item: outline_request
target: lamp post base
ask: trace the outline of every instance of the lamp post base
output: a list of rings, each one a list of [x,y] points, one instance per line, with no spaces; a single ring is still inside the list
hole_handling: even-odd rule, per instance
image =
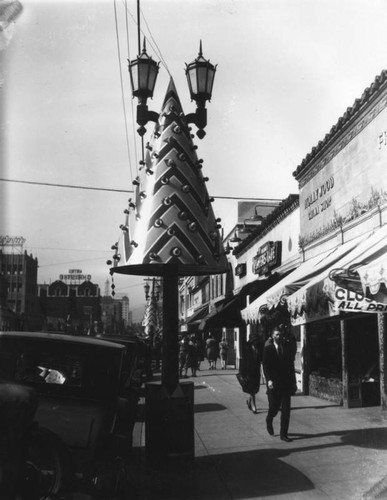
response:
[[[150,463],[159,463],[163,460],[173,460],[191,462],[194,458],[194,383],[189,381],[179,383],[171,396],[160,382],[150,382],[146,384],[145,421],[145,442],[146,460]]]

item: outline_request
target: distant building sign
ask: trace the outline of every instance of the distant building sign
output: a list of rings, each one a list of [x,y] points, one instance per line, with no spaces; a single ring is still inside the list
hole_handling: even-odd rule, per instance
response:
[[[252,266],[252,273],[259,275],[264,275],[268,274],[274,268],[278,267],[281,263],[281,241],[277,241],[273,242],[271,241],[266,243],[258,249],[257,254],[253,259]]]
[[[245,276],[246,274],[246,263],[241,263],[237,265],[235,269],[235,275],[241,277]]]
[[[0,246],[23,246],[26,240],[26,239],[20,236],[11,237],[11,236],[6,235],[4,236],[0,236]]]
[[[79,283],[85,281],[90,281],[91,279],[91,275],[87,275],[83,273],[81,269],[69,269],[68,274],[60,274],[59,277],[60,280],[67,282],[75,283]]]

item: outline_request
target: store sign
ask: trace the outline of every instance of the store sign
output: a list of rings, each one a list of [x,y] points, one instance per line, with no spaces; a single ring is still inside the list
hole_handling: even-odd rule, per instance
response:
[[[380,303],[373,300],[369,298],[361,292],[354,292],[344,288],[338,287],[335,290],[335,307],[337,311],[350,312],[357,312],[380,313],[387,313],[387,304]]]
[[[69,282],[73,283],[74,282],[79,283],[85,281],[90,281],[91,279],[91,275],[87,275],[83,273],[81,269],[69,269],[68,274],[61,274],[59,275],[59,279],[65,282]]]
[[[276,241],[274,242],[270,241],[265,244],[258,249],[257,254],[253,259],[252,266],[252,273],[259,275],[265,275],[269,274],[272,269],[278,267],[281,263],[281,241]]]
[[[246,263],[241,263],[237,265],[235,269],[235,275],[239,277],[241,277],[245,276],[247,271],[246,270]]]

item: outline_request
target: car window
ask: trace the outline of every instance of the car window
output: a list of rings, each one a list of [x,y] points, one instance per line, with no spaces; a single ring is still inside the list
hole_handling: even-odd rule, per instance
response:
[[[16,372],[15,377],[17,381],[29,384],[54,384],[74,386],[81,386],[82,376],[82,365],[81,360],[78,356],[68,355],[64,355],[60,353],[32,353],[24,352],[18,356],[16,363]]]

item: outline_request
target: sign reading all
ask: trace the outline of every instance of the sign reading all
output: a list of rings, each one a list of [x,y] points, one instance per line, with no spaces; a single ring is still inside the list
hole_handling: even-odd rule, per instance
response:
[[[387,304],[380,303],[366,297],[363,293],[355,292],[349,290],[338,286],[335,290],[335,307],[337,311],[352,312],[384,313],[387,313]]]
[[[273,242],[271,241],[266,243],[258,249],[257,254],[253,259],[252,266],[252,273],[259,275],[265,275],[269,274],[272,269],[279,266],[281,263],[281,241],[277,241]]]

